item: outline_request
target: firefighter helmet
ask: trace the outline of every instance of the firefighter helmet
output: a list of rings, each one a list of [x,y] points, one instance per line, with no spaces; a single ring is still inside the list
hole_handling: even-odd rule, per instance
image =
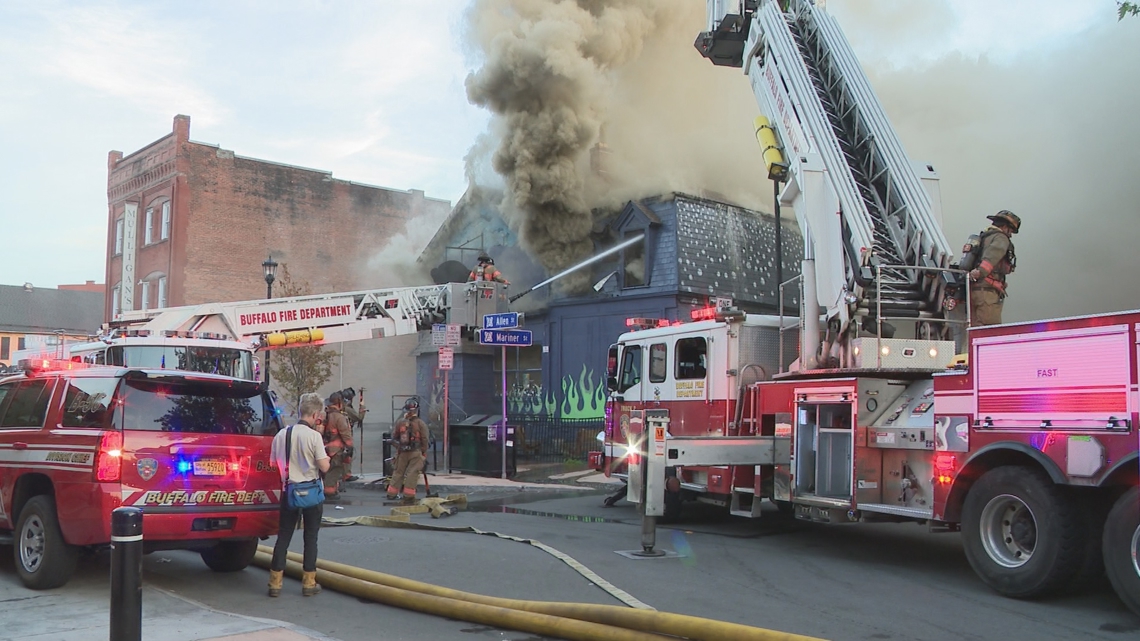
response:
[[[403,409],[405,413],[418,413],[419,407],[419,401],[415,398],[410,398],[405,401]]]
[[[335,405],[343,403],[343,395],[341,391],[334,391],[329,397],[327,402],[331,405]]]
[[[1002,210],[997,213],[987,217],[990,220],[997,224],[1004,224],[1010,227],[1014,234],[1018,233],[1021,222],[1020,218],[1012,212],[1008,210]]]
[[[494,265],[493,259],[488,255],[484,253],[480,255],[478,259],[479,263],[483,264]]]

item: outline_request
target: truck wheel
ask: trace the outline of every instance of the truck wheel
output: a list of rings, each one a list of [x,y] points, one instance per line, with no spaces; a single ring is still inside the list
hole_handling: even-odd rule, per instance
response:
[[[971,487],[963,505],[962,527],[964,551],[971,566],[985,583],[1000,594],[1014,598],[1033,598],[1057,591],[1079,570],[1084,555],[1086,530],[1078,518],[1080,511],[1043,472],[1024,467],[1008,466],[997,468],[986,473]]]
[[[253,538],[244,540],[228,541],[223,541],[210,548],[201,550],[200,555],[207,566],[217,572],[235,572],[243,570],[250,565],[257,551],[258,545],[258,539]]]
[[[21,510],[16,529],[13,549],[16,570],[22,582],[29,588],[38,590],[58,588],[67,583],[73,574],[78,558],[78,548],[65,542],[60,529],[53,496],[41,495],[30,499]]]
[[[1103,561],[1106,572],[1113,587],[1120,598],[1130,610],[1140,616],[1140,488],[1134,487],[1123,495],[1115,504],[1108,516],[1105,526],[1103,540]]]

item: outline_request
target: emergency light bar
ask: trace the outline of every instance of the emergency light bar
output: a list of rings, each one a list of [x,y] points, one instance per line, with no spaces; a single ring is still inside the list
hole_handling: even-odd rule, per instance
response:
[[[692,309],[690,313],[691,318],[695,321],[706,320],[724,320],[732,318],[743,318],[745,313],[735,307],[725,307],[707,306],[705,307]]]
[[[626,319],[625,323],[627,327],[636,330],[649,329],[663,327],[668,327],[674,325],[680,325],[682,321],[671,321],[667,319],[657,319],[642,317],[632,317]]]
[[[28,373],[34,373],[52,371],[60,371],[86,369],[90,367],[89,364],[78,361],[50,358],[34,358],[19,360],[18,367]]]

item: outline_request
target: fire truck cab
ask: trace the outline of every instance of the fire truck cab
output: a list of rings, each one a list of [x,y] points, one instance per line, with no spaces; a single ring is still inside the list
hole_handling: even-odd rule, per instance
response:
[[[144,549],[194,549],[213,571],[240,571],[252,561],[259,540],[276,534],[281,487],[279,473],[269,454],[272,438],[281,427],[278,410],[260,382],[212,374],[128,367],[93,366],[71,360],[22,362],[27,373],[0,379],[0,539],[13,546],[16,571],[25,585],[36,590],[60,587],[71,578],[80,549],[104,547],[111,542],[111,512],[122,505],[143,508]]]

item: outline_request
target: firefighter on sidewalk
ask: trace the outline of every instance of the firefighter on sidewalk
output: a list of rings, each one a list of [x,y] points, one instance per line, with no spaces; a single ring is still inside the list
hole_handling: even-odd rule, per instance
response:
[[[1014,272],[1016,267],[1016,258],[1011,236],[1018,233],[1021,221],[1018,216],[1007,210],[1003,210],[987,217],[993,224],[981,234],[975,264],[969,272],[971,304],[971,326],[980,326],[1000,324],[1004,300],[1007,295],[1007,275]]]
[[[493,281],[508,284],[509,283],[497,268],[495,268],[493,259],[485,253],[479,255],[477,266],[470,272],[468,281]]]
[[[343,395],[338,390],[330,395],[326,409],[323,435],[326,452],[330,459],[330,468],[324,479],[324,487],[326,499],[335,499],[339,497],[338,487],[345,474],[345,459],[351,457],[354,452],[352,434],[348,420],[343,411],[344,407]]]
[[[349,423],[350,435],[354,429],[359,428],[363,434],[363,419],[367,411],[364,403],[363,396],[364,389],[362,388],[358,409],[354,410],[352,406],[356,395],[355,389],[350,387],[341,391],[343,402],[343,411]],[[350,482],[358,480],[361,478],[353,474],[352,469],[353,452],[344,457],[344,482]]]
[[[400,498],[406,501],[414,501],[420,473],[423,469],[430,438],[428,428],[425,422],[419,418],[419,403],[414,397],[404,403],[404,415],[396,423],[392,431],[393,446],[397,452],[394,464],[394,470],[387,489],[387,498],[392,500]]]

